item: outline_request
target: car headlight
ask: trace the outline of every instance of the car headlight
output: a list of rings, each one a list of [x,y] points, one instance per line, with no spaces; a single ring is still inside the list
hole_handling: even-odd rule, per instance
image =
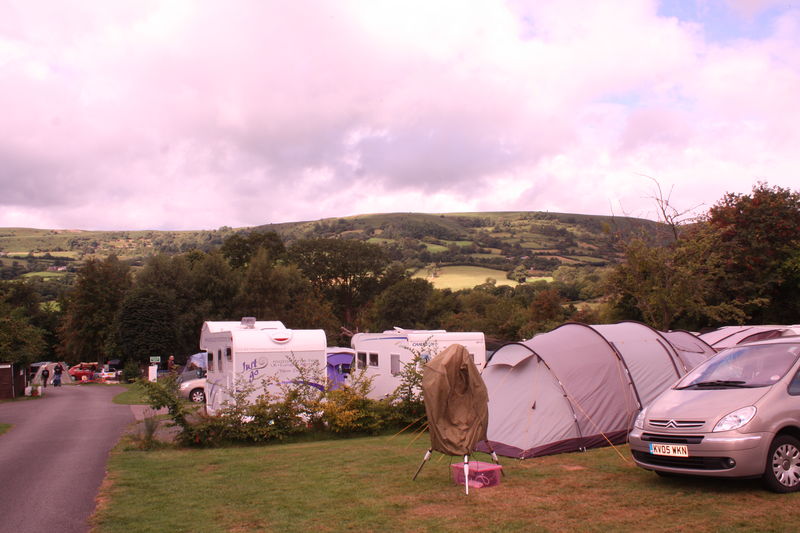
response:
[[[753,418],[756,413],[756,406],[748,406],[732,412],[723,417],[714,427],[713,432],[718,432],[738,429],[746,424]]]
[[[641,410],[640,410],[634,421],[634,427],[638,428],[639,429],[644,429],[644,425],[646,417],[646,408]]]

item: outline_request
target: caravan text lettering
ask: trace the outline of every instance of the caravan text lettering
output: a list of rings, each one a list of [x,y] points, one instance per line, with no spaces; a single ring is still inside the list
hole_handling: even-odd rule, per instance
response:
[[[243,366],[242,373],[246,375],[249,381],[252,382],[259,374],[260,370],[267,367],[267,358],[259,358],[258,360],[254,359],[250,362],[243,362],[242,365]]]

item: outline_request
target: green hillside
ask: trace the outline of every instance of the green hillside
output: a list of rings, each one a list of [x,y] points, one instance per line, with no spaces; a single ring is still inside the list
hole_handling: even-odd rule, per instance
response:
[[[642,231],[652,235],[664,231],[664,226],[652,221],[634,218],[539,212],[487,212],[436,214],[410,213],[372,214],[308,221],[271,224],[247,228],[187,231],[101,231],[0,228],[0,277],[8,279],[39,272],[74,272],[86,258],[113,255],[135,263],[150,255],[160,253],[174,254],[196,249],[207,251],[219,246],[232,234],[258,231],[275,231],[289,244],[298,239],[317,238],[337,238],[362,240],[380,245],[392,260],[404,262],[410,269],[417,270],[448,265],[482,267],[501,271],[517,282],[533,276],[547,276],[560,265],[582,265],[601,266],[614,263],[619,259],[619,242]]]

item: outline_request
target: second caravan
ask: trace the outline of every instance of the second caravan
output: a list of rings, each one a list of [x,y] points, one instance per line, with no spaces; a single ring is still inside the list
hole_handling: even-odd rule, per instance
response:
[[[400,384],[400,374],[404,365],[412,361],[415,353],[419,354],[423,360],[428,360],[453,344],[460,344],[466,348],[478,368],[482,368],[486,360],[485,338],[483,332],[448,332],[444,330],[410,330],[396,328],[380,333],[357,333],[352,337],[351,346],[356,352],[354,366],[357,371],[364,369],[367,377],[373,378],[370,397],[380,399],[392,393]]]

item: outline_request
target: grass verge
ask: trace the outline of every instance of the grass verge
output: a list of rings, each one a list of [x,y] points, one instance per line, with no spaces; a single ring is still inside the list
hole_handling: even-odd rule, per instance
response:
[[[800,494],[778,495],[763,491],[757,481],[662,478],[633,466],[626,447],[620,448],[621,456],[610,448],[518,461],[503,458],[506,475],[498,487],[472,490],[469,496],[450,481],[450,459],[436,454],[415,481],[411,480],[428,443],[425,437],[415,442],[407,434],[397,438],[379,437],[205,450],[114,451],[110,460],[108,477],[101,492],[100,505],[93,519],[96,532],[166,531],[179,532],[296,531],[430,531],[434,532],[537,531],[787,531],[796,529],[794,514],[786,511],[800,501]]]
[[[0,424],[0,435],[1,435],[9,430],[12,426],[11,424],[1,423]]]
[[[117,395],[113,399],[113,403],[128,405],[147,405],[148,403],[144,395],[144,390],[135,383],[131,384],[123,384],[122,386],[128,389]]]

